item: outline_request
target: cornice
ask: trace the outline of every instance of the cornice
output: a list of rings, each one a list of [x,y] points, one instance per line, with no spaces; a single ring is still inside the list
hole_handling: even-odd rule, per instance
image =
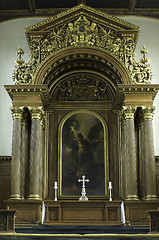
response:
[[[42,102],[44,106],[50,103],[50,97],[48,87],[45,83],[44,85],[6,85],[4,86],[9,95],[13,102],[13,98],[16,96],[40,96],[42,100]]]
[[[11,161],[11,156],[0,156],[0,161]]]
[[[118,84],[117,91],[117,92],[127,94],[138,94],[136,95],[140,94],[140,95],[142,94],[147,95],[151,94],[152,95],[152,99],[154,99],[159,89],[159,84],[139,84],[141,85],[133,84]]]
[[[129,23],[123,20],[109,14],[97,9],[91,7],[83,4],[81,4],[66,10],[54,16],[36,24],[25,29],[26,33],[28,31],[34,30],[36,29],[37,30],[41,28],[41,26],[46,26],[54,21],[67,16],[68,14],[72,14],[78,11],[79,12],[86,11],[90,13],[98,15],[98,17],[102,17],[106,18],[111,21],[115,23],[118,23],[122,28],[122,25],[128,28],[128,30],[133,29],[137,31],[138,31],[141,29],[135,25],[131,23]]]

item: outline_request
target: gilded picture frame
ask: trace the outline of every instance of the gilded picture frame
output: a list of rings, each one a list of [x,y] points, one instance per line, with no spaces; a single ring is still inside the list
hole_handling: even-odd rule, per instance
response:
[[[82,110],[78,111],[73,111],[63,118],[59,126],[59,140],[58,149],[59,153],[58,176],[58,180],[60,184],[59,191],[59,198],[66,199],[78,199],[81,193],[81,183],[77,182],[79,178],[80,180],[83,174],[90,180],[86,185],[87,196],[91,199],[107,199],[108,195],[107,184],[109,180],[108,161],[108,131],[107,126],[105,122],[100,115],[92,111]]]

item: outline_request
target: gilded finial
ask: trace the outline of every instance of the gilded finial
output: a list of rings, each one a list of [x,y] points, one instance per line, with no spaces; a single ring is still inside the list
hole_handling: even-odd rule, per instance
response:
[[[18,54],[18,59],[16,59],[16,63],[20,65],[24,63],[24,59],[23,61],[22,56],[24,53],[24,52],[20,46],[19,48],[16,52],[17,56]]]
[[[144,46],[143,47],[140,51],[140,52],[143,56],[140,60],[140,62],[145,64],[146,63],[150,60],[147,58],[146,59],[146,55],[148,52],[147,48]]]

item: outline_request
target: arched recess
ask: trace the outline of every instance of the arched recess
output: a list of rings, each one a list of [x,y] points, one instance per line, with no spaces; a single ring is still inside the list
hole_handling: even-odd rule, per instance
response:
[[[115,56],[111,54],[104,49],[96,47],[88,47],[85,46],[81,47],[69,47],[65,49],[60,50],[49,57],[44,61],[40,65],[37,70],[32,84],[46,84],[53,89],[54,82],[56,85],[56,79],[64,74],[74,70],[76,72],[81,69],[87,69],[91,71],[93,70],[97,72],[102,74],[111,80],[115,85],[120,84],[129,84],[132,82],[130,73],[124,64]]]
[[[71,112],[64,117],[61,121],[59,125],[58,132],[58,146],[59,150],[58,163],[58,181],[60,185],[59,190],[59,198],[64,199],[78,199],[81,192],[81,184],[79,184],[78,179],[84,175],[90,180],[87,186],[87,194],[89,197],[91,199],[99,198],[104,199],[108,198],[108,189],[107,187],[109,179],[108,142],[108,128],[106,123],[102,117],[95,112],[87,110],[77,110]]]

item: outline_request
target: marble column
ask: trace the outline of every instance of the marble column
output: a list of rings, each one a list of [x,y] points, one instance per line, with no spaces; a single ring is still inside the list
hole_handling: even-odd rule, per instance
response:
[[[28,159],[29,146],[28,139],[29,132],[28,131],[28,123],[29,119],[27,110],[25,110],[23,115],[22,122],[22,136],[21,159],[21,192],[22,198],[23,200],[26,196],[26,188],[27,180],[28,164],[29,160]]]
[[[126,200],[138,200],[137,185],[137,166],[136,153],[135,138],[134,119],[134,113],[136,109],[132,107],[128,106],[129,107],[123,107],[125,118],[125,141],[126,147],[125,166],[125,180]]]
[[[44,161],[45,157],[45,121],[46,117],[44,112],[43,111],[42,117],[40,122],[41,128],[40,127],[41,131],[41,171],[40,186],[40,193],[43,198],[44,196],[44,173],[45,165],[44,163],[45,159]]]
[[[143,113],[142,109],[140,109],[139,116],[139,123],[138,121],[139,127],[139,180],[140,184],[139,188],[140,194],[140,199],[145,200],[145,180],[144,182],[145,176],[145,168],[144,163],[145,157],[145,153],[144,148],[145,150],[144,144],[145,146],[144,141],[144,120]]]
[[[120,140],[120,195],[123,200],[125,197],[125,155],[126,151],[125,136],[125,119],[123,113],[123,111],[121,111],[120,116],[120,127],[121,131]]]
[[[29,199],[34,199],[36,200],[41,199],[41,185],[42,175],[41,177],[42,171],[42,137],[41,135],[42,131],[41,129],[42,127],[40,123],[42,116],[43,111],[41,107],[37,107],[35,108],[29,108],[29,110],[31,114],[31,136],[30,155],[30,172],[29,191]]]
[[[13,120],[13,126],[12,145],[12,152],[11,171],[11,193],[10,198],[13,199],[21,199],[21,144],[22,140],[21,138],[22,124],[23,108],[17,107],[11,107],[11,109]]]
[[[156,193],[156,182],[155,165],[154,152],[153,133],[153,124],[152,126],[153,113],[155,108],[153,107],[143,107],[144,121],[144,147],[145,151],[144,156],[144,162],[145,172],[144,181],[143,179],[145,186],[145,200],[153,200],[157,198]]]

